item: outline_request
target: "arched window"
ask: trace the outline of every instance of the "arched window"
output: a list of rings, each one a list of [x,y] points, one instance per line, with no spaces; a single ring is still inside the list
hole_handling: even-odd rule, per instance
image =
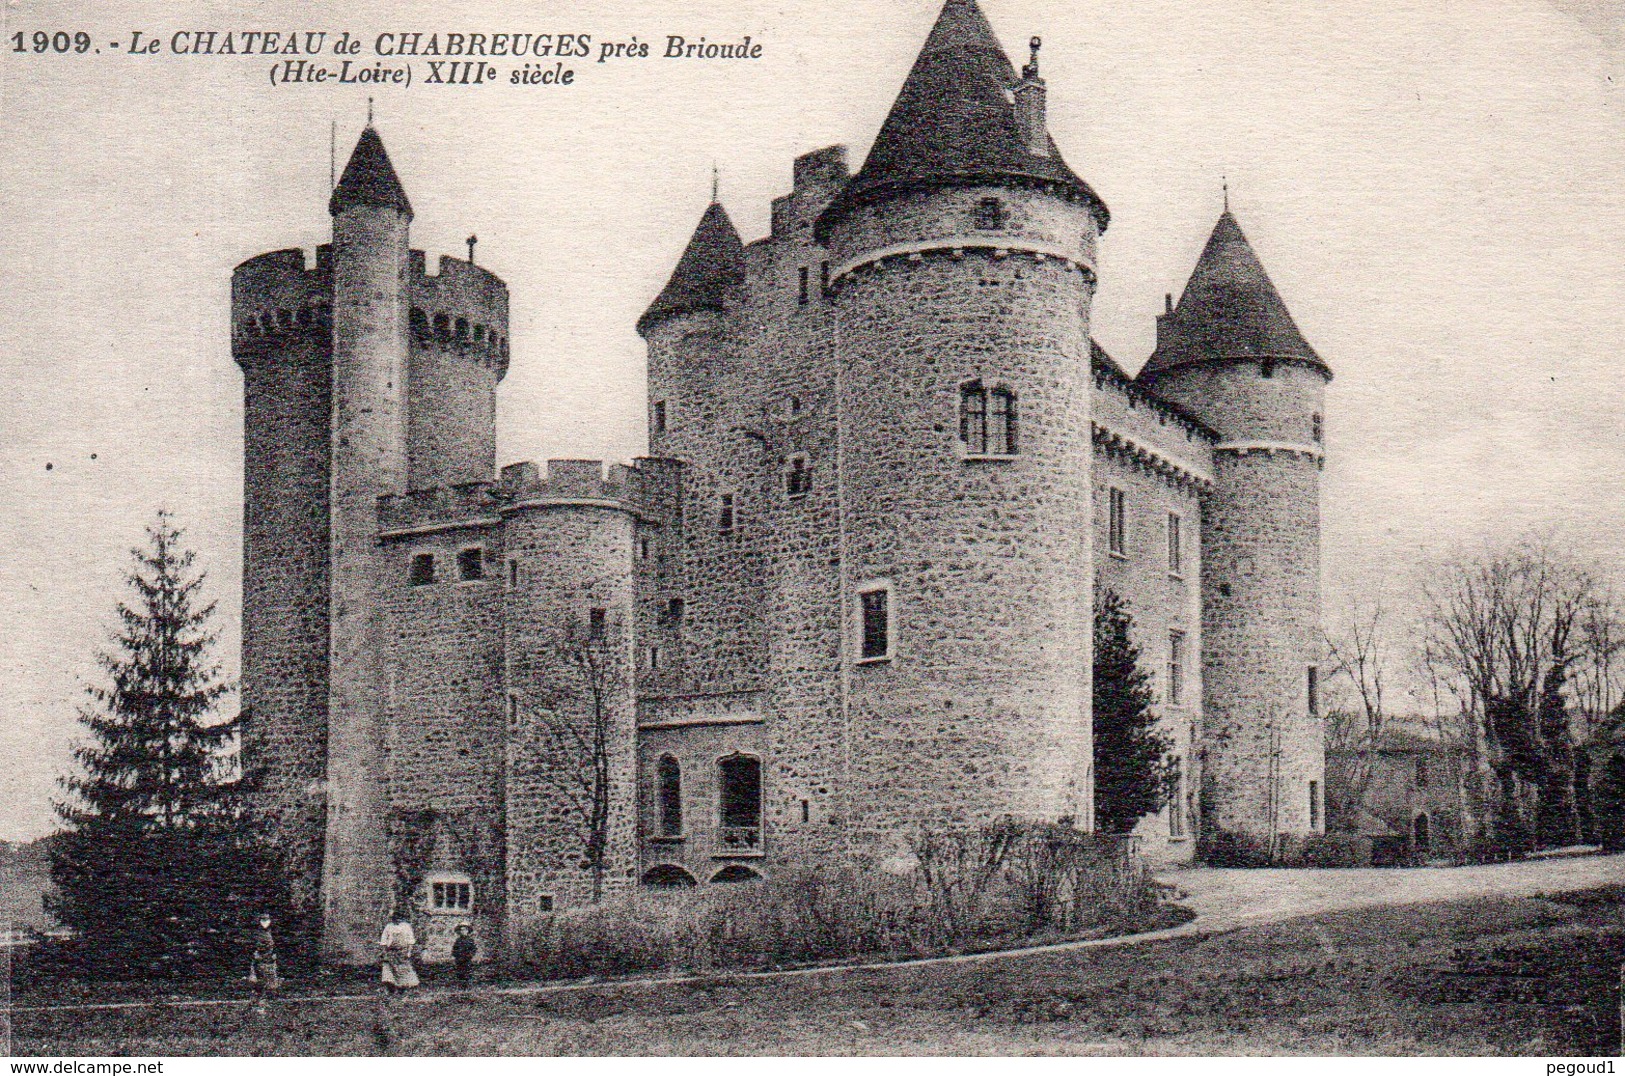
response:
[[[985,454],[987,450],[987,395],[980,381],[973,381],[960,386],[960,438],[969,453],[975,455]]]
[[[717,839],[719,853],[759,854],[762,847],[762,792],[760,760],[754,756],[735,754],[718,761],[719,826]]]
[[[669,838],[681,836],[683,831],[682,787],[681,769],[678,760],[670,755],[662,755],[657,764],[657,785],[659,836]]]

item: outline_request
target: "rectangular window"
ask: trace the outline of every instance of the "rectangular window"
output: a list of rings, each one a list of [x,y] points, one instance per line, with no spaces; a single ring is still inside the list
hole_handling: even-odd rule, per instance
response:
[[[472,907],[472,887],[470,882],[462,881],[439,881],[431,883],[431,907],[437,911],[469,911]]]
[[[645,654],[645,660],[646,668],[651,671],[659,669],[660,663],[660,652],[659,647],[655,646],[646,647]]]
[[[1181,532],[1182,522],[1181,517],[1175,513],[1169,513],[1167,521],[1168,568],[1170,574],[1177,577],[1182,575],[1182,536]]]
[[[477,581],[484,578],[484,550],[480,547],[471,547],[459,551],[457,559],[460,581]]]
[[[1016,401],[1015,394],[1005,389],[994,389],[990,396],[990,410],[987,443],[989,451],[996,454],[1013,455],[1018,451]]]
[[[650,558],[651,552],[651,544],[649,539],[645,537],[640,537],[638,543],[639,555],[640,559],[646,560]]]
[[[411,586],[420,586],[433,584],[436,580],[436,573],[435,556],[431,553],[421,553],[413,556],[410,562],[409,581]]]
[[[809,300],[809,268],[805,266],[799,268],[799,282],[798,303],[805,306]]]
[[[1109,552],[1120,556],[1126,556],[1126,496],[1123,490],[1114,487],[1109,489]]]
[[[1309,717],[1316,718],[1320,717],[1320,704],[1318,667],[1310,665],[1307,669],[1306,686],[1307,701]]]
[[[801,823],[806,824],[810,822],[810,801],[803,798],[800,802],[800,807]]]
[[[1169,833],[1170,838],[1182,838],[1186,836],[1185,802],[1186,796],[1186,781],[1182,759],[1176,757],[1170,762],[1168,815]]]
[[[983,455],[987,453],[988,439],[986,393],[979,382],[971,382],[961,387],[960,420],[960,437],[969,455]]]
[[[1318,831],[1322,828],[1321,815],[1321,802],[1319,781],[1310,780],[1308,789],[1309,801],[1310,827],[1312,831]]]
[[[860,592],[861,644],[861,660],[868,661],[884,660],[890,658],[892,645],[889,602],[890,588],[884,585],[876,585]]]
[[[685,600],[680,597],[673,597],[668,600],[666,612],[666,618],[669,624],[680,625],[684,619],[685,611]]]
[[[553,895],[549,894],[542,894],[537,897],[537,911],[544,914],[553,912],[555,908],[555,903]]]
[[[595,642],[601,642],[605,639],[607,624],[607,610],[603,608],[593,608],[589,610],[588,628],[589,640]]]
[[[510,588],[517,588],[519,580],[519,564],[517,559],[510,559],[508,562],[508,583]]]
[[[822,295],[827,296],[830,286],[830,267],[828,261],[822,261],[820,268],[820,286]]]
[[[1415,787],[1420,790],[1424,790],[1428,788],[1430,775],[1429,770],[1429,761],[1426,757],[1418,756],[1415,762]]]
[[[1182,683],[1183,675],[1185,634],[1179,631],[1170,631],[1169,636],[1169,644],[1167,674],[1168,681],[1167,690],[1167,701],[1173,705],[1179,705],[1182,700]]]
[[[736,523],[735,508],[735,499],[733,493],[725,493],[720,495],[719,525],[719,532],[724,535],[731,535],[734,531]]]
[[[791,459],[789,469],[786,476],[786,488],[788,496],[803,496],[811,490],[811,472],[805,456],[796,456]]]
[[[1318,413],[1312,414],[1312,437],[1314,442],[1318,444],[1323,442],[1324,436],[1324,429],[1323,416]]]
[[[667,406],[665,401],[655,401],[652,405],[652,425],[655,433],[664,433],[667,428]]]

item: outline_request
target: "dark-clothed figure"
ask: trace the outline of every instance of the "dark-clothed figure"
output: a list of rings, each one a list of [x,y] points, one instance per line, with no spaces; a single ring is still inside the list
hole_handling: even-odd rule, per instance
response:
[[[451,949],[458,986],[466,989],[471,984],[474,961],[477,955],[477,945],[473,937],[472,925],[464,923],[456,927],[456,936]]]

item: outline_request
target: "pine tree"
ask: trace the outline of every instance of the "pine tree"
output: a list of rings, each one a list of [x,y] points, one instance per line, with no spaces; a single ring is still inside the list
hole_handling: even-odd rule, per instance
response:
[[[79,712],[89,736],[75,754],[84,771],[60,782],[69,795],[55,807],[67,830],[53,843],[51,912],[77,935],[77,962],[85,973],[123,977],[187,973],[230,952],[255,908],[284,906],[273,867],[245,813],[234,753],[238,722],[216,718],[216,706],[231,688],[210,656],[216,638],[208,627],[215,605],[200,603],[204,582],[169,515],[161,511],[148,533],[148,548],[132,550],[135,565],[126,577],[134,598],[118,605],[111,649],[98,656],[108,682],[87,689],[93,703]]]
[[[1139,666],[1140,650],[1131,642],[1132,618],[1122,597],[1109,589],[1099,589],[1094,614],[1093,711],[1096,824],[1099,831],[1128,834],[1142,817],[1161,809],[1167,801],[1172,769],[1167,757],[1172,741],[1157,731],[1149,674]]]

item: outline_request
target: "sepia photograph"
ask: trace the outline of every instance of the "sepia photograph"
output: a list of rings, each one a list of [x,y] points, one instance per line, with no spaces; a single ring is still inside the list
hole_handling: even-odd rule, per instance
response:
[[[1613,1072],[1625,1013],[1625,0],[1144,0],[562,0],[558,2],[9,0],[0,15],[0,616],[0,1047],[16,1072],[72,1072],[62,1059],[452,1057],[1512,1057],[1564,1074]]]

